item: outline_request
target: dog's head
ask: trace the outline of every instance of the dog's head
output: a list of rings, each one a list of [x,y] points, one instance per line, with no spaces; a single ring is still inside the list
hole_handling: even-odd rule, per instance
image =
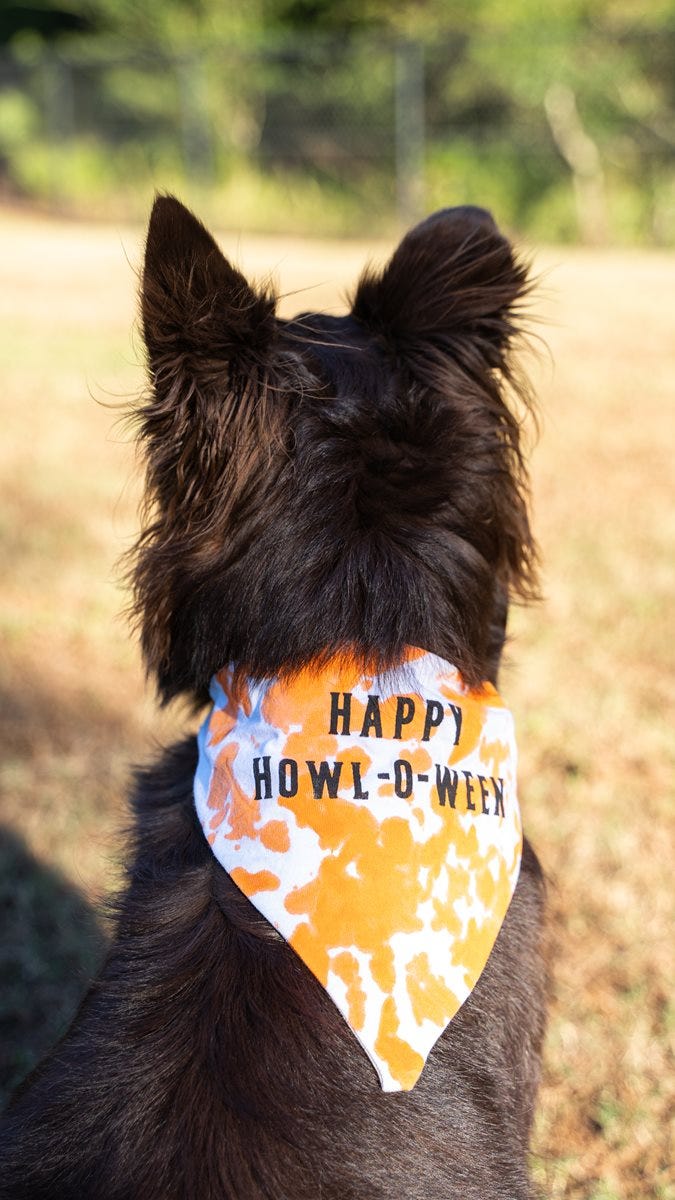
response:
[[[441,210],[408,233],[382,272],[366,271],[357,287],[350,314],[340,318],[307,312],[290,321],[276,318],[273,294],[254,289],[225,258],[206,229],[173,197],[160,197],[151,214],[142,284],[142,316],[152,389],[138,416],[147,463],[146,517],[134,558],[135,603],[147,663],[166,699],[183,692],[202,698],[212,673],[231,661],[255,677],[276,674],[347,648],[370,663],[389,666],[410,643],[432,650],[457,665],[470,685],[494,676],[503,638],[507,597],[532,592],[534,561],[518,415],[506,402],[519,392],[510,361],[528,275],[486,211],[467,207]]]

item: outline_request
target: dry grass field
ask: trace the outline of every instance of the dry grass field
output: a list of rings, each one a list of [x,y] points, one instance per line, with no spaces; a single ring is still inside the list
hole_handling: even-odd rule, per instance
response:
[[[673,826],[672,808],[675,748],[675,505],[673,501],[675,442],[675,259],[653,253],[569,251],[538,251],[540,333],[548,347],[530,361],[541,400],[542,435],[533,453],[534,514],[544,562],[542,605],[514,613],[509,659],[500,682],[518,720],[523,818],[550,880],[552,1005],[533,1170],[543,1196],[556,1200],[625,1200],[675,1197],[672,1134],[674,1088],[672,996]],[[20,1076],[66,1022],[104,944],[97,907],[117,878],[128,768],[185,721],[181,712],[157,716],[121,613],[126,599],[114,577],[114,564],[133,536],[138,487],[132,451],[115,407],[140,388],[140,346],[131,333],[141,232],[36,220],[0,214],[0,361],[2,369],[0,459],[1,751],[0,952],[0,1081],[6,1087]],[[339,306],[339,291],[351,282],[370,249],[381,255],[387,247],[224,236],[223,245],[258,277],[273,268],[285,294],[284,309]]]

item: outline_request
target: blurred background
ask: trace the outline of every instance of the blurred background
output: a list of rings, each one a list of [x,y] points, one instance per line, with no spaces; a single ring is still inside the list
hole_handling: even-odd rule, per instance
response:
[[[500,211],[502,220],[541,239],[673,245],[675,58],[672,0],[563,0],[557,4],[490,0],[254,0],[238,6],[227,0],[4,0],[0,17],[0,183],[7,200],[28,200],[72,214],[140,218],[153,185],[189,191],[238,227],[276,232],[358,235],[374,227],[383,234],[446,201],[448,189]]]
[[[543,558],[542,604],[515,612],[501,685],[519,724],[523,818],[548,877],[553,998],[532,1167],[543,1196],[592,1200],[672,1199],[674,1083],[672,981],[675,592],[675,413],[675,3],[671,0],[456,0],[249,0],[1,0],[0,31],[0,1088],[4,1096],[65,1027],[106,946],[105,898],[120,881],[129,772],[190,721],[185,712],[158,713],[123,615],[128,600],[115,563],[133,540],[141,482],[122,412],[143,387],[143,358],[136,318],[137,274],[153,190],[173,190],[213,227],[225,251],[253,278],[277,280],[282,315],[310,307],[340,312],[366,260],[383,261],[406,226],[440,205],[470,202],[486,205],[533,263],[532,341],[524,360],[539,398],[541,436],[530,430],[534,519]]]

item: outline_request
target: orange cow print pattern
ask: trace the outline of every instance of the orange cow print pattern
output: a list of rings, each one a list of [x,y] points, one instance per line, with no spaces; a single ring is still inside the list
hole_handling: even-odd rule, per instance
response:
[[[516,791],[516,751],[512,716],[491,684],[469,691],[455,667],[424,651],[410,647],[401,666],[379,675],[365,673],[350,658],[339,658],[287,678],[240,682],[227,667],[212,679],[213,706],[200,731],[195,801],[201,824],[217,858],[239,888],[283,936],[326,989],[377,1070],[384,1091],[412,1089],[435,1042],[475,986],[497,936],[516,885],[523,841]]]

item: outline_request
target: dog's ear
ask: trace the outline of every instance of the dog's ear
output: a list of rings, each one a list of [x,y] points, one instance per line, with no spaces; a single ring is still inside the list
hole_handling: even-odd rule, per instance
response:
[[[155,387],[160,391],[174,385],[176,373],[194,373],[195,380],[212,380],[219,366],[226,370],[233,358],[245,351],[248,362],[266,354],[274,331],[274,299],[266,293],[258,294],[250,286],[242,274],[227,261],[210,234],[191,212],[172,196],[160,196],[155,199],[148,230],[141,293],[143,330]]]
[[[141,440],[147,459],[149,500],[182,515],[193,526],[205,504],[212,500],[216,485],[222,484],[235,451],[260,440],[276,331],[274,296],[254,290],[241,273],[226,260],[208,230],[171,195],[156,198],[149,225],[141,289],[141,315],[150,376],[150,394],[138,414]]]
[[[280,403],[275,348],[277,333],[274,296],[265,291],[256,291],[226,259],[205,227],[172,196],[157,197],[150,219],[141,287],[142,327],[148,355],[150,390],[135,415],[146,463],[145,521],[143,531],[130,561],[135,596],[134,611],[140,625],[147,665],[161,675],[169,669],[171,637],[170,622],[183,577],[188,578],[195,553],[203,556],[222,543],[229,516],[251,490],[274,437]]]
[[[353,316],[382,337],[426,379],[446,354],[472,373],[505,366],[507,350],[518,323],[518,303],[528,291],[527,268],[517,260],[507,239],[501,235],[491,215],[483,209],[467,206],[440,210],[408,232],[381,273],[368,268],[360,280],[353,302]],[[430,351],[433,362],[425,366]]]
[[[465,539],[477,548],[506,595],[536,596],[536,552],[530,529],[527,507],[528,483],[522,448],[522,409],[530,406],[530,389],[511,353],[522,327],[522,302],[531,289],[526,264],[521,263],[487,211],[472,206],[439,210],[406,235],[383,270],[365,272],[354,297],[353,316],[381,339],[399,368],[438,397],[450,422],[448,442],[430,435],[426,450],[430,461],[441,451],[443,458],[436,471],[438,479],[447,479],[447,494],[458,515],[456,527],[466,529]]]

